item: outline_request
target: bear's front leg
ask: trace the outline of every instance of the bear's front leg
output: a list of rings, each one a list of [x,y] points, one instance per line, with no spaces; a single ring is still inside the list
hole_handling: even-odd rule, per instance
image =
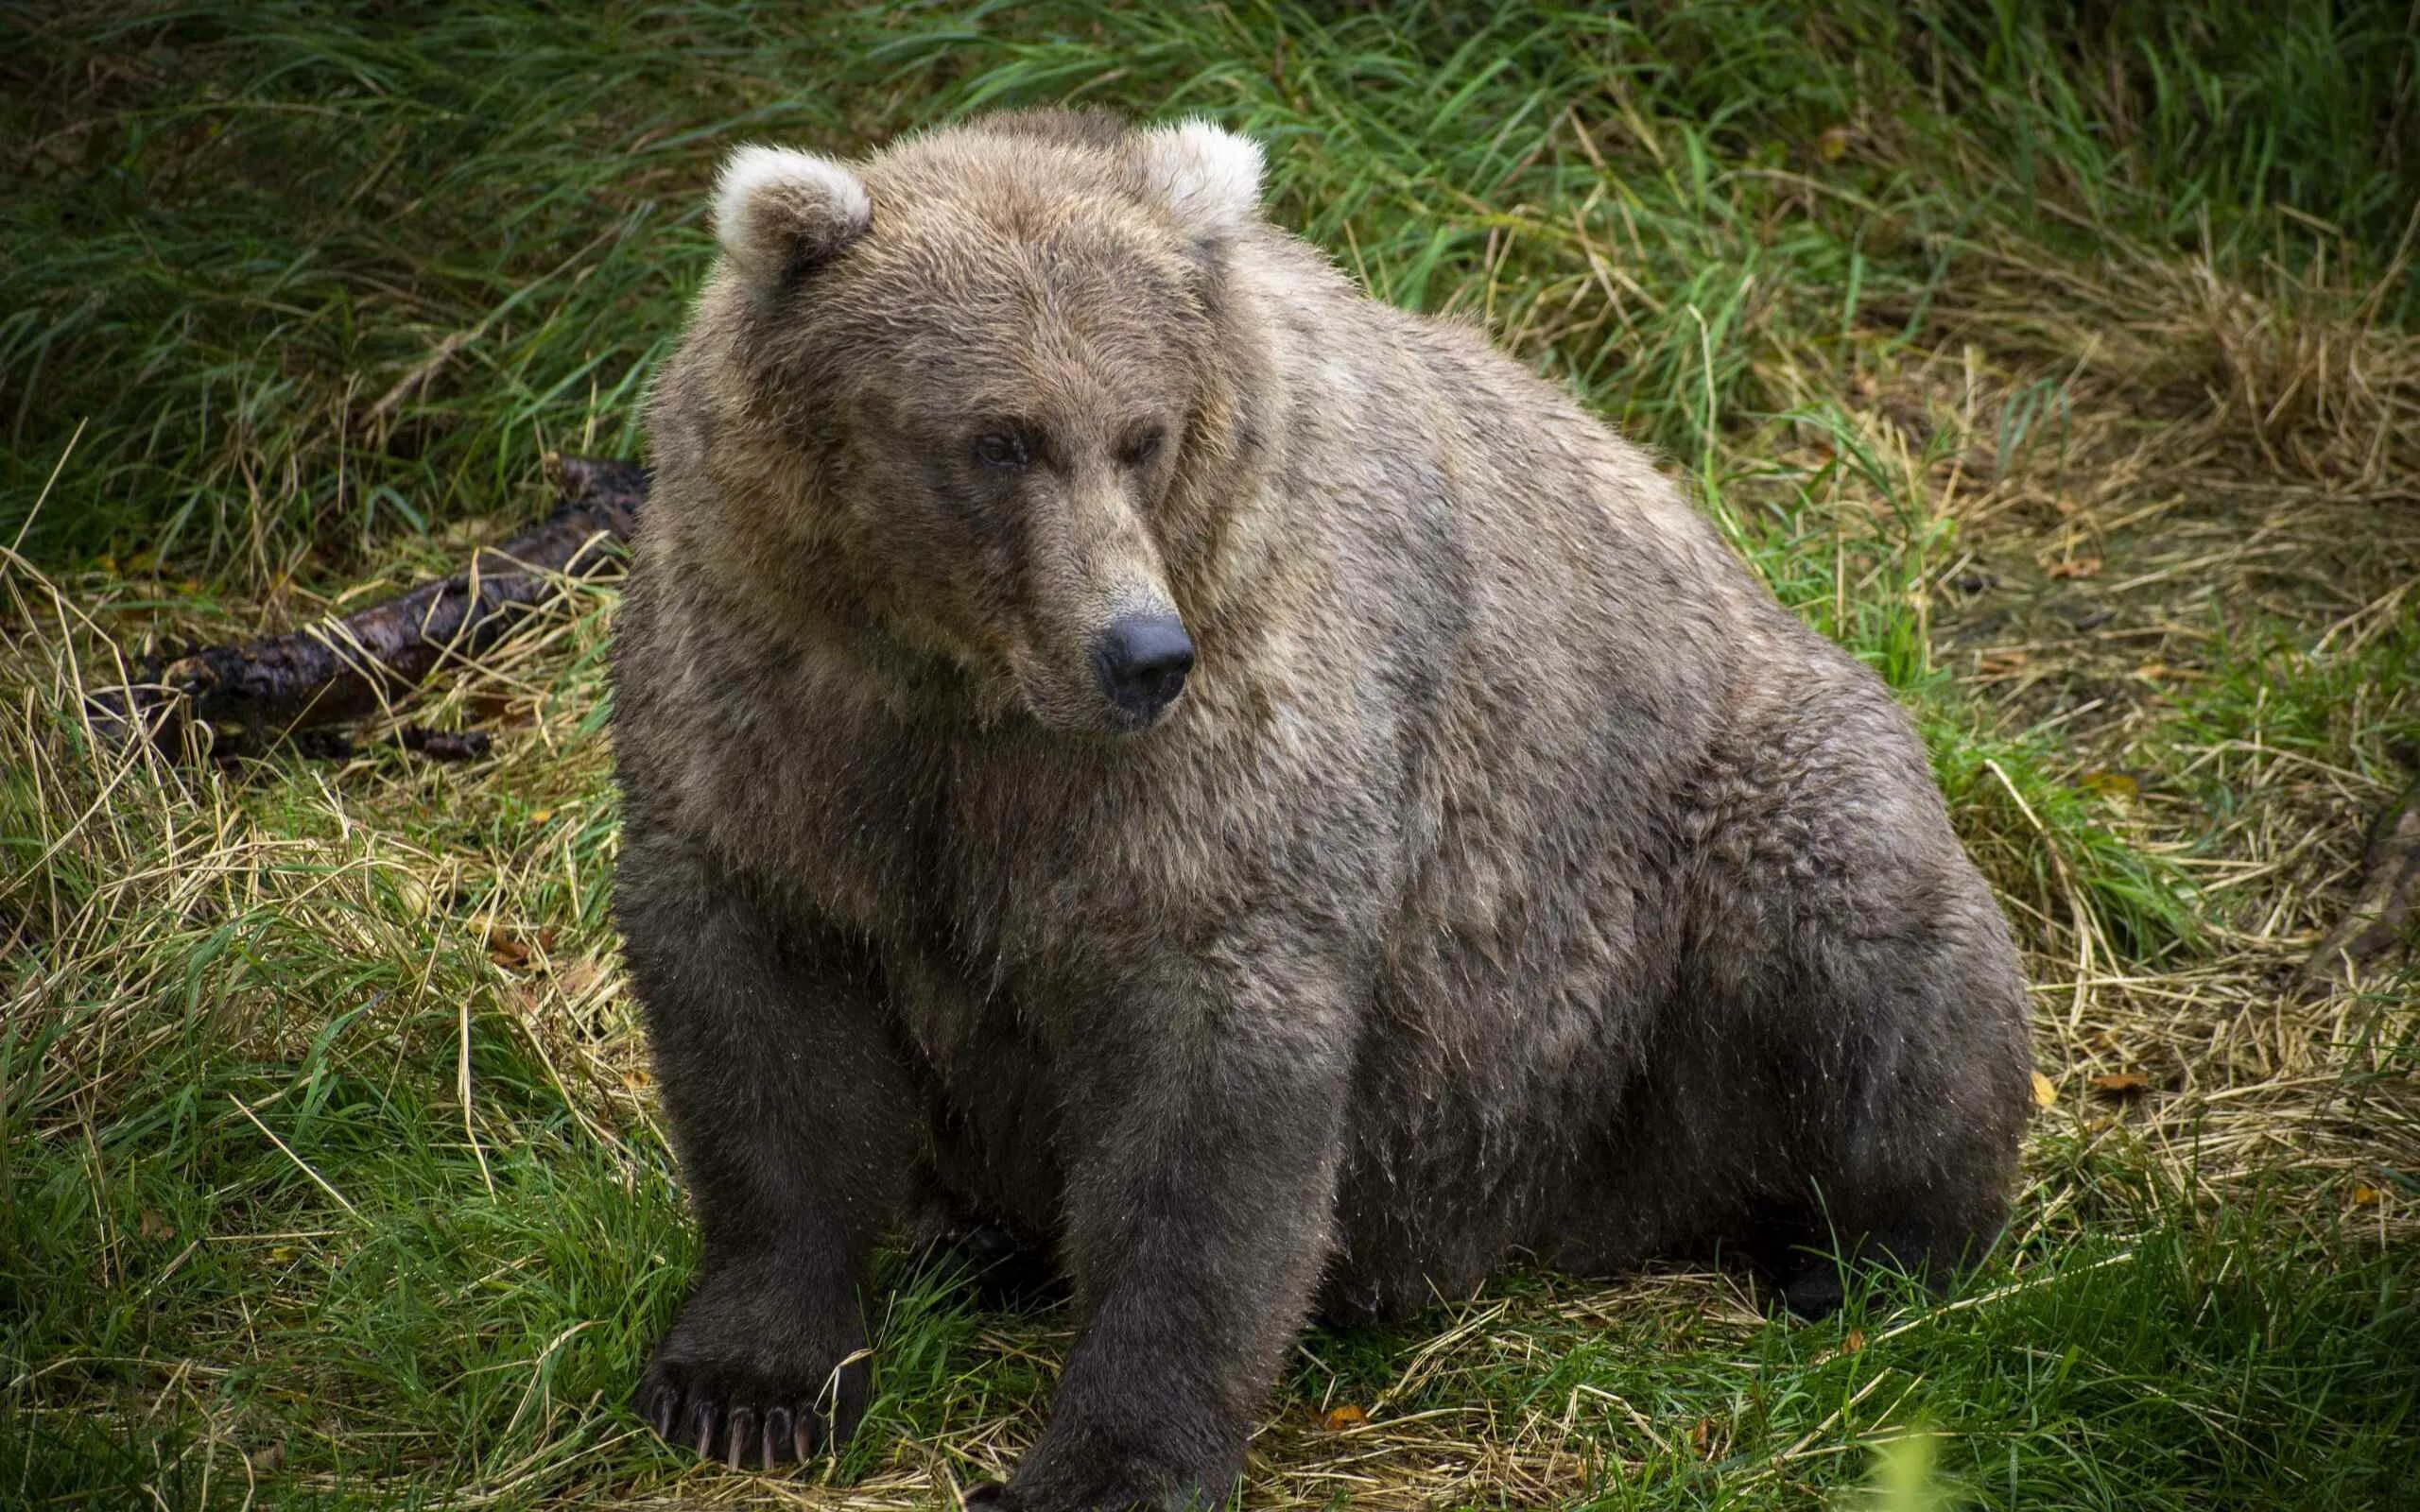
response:
[[[632,829],[618,875],[615,906],[636,992],[646,1015],[669,1129],[701,1231],[702,1262],[691,1294],[646,1371],[632,1404],[663,1437],[737,1466],[777,1465],[845,1440],[864,1410],[870,1382],[859,1286],[873,1243],[898,1213],[908,1189],[915,1125],[908,1084],[880,1028],[877,971],[868,954],[834,932],[804,929],[762,908],[743,883],[667,839]]]
[[[1076,1034],[1058,1051],[1067,1087],[1059,1136],[1067,1172],[1064,1257],[1083,1319],[1042,1437],[989,1504],[1048,1512],[1069,1509],[1215,1506],[1234,1491],[1250,1427],[1305,1316],[1330,1247],[1352,1040],[1344,995],[1314,967],[1283,982],[1233,978],[1233,959],[1169,967],[1167,977],[1075,1017]]]

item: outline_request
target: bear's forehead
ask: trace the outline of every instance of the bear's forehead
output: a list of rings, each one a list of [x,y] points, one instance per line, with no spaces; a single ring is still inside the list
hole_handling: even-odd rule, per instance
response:
[[[868,233],[836,267],[824,296],[836,315],[898,333],[1032,340],[1122,331],[1173,335],[1202,314],[1182,249],[1139,215],[1088,197],[1028,195],[973,204],[955,196],[878,207]]]
[[[904,143],[868,163],[865,179],[873,211],[866,248],[884,270],[956,278],[973,285],[1080,281],[1102,277],[1182,281],[1186,244],[1170,224],[1164,206],[1153,206],[1132,165],[1093,146],[972,134],[945,134]]]
[[[1148,404],[1184,383],[1195,361],[1170,322],[1145,319],[1130,309],[1104,311],[1086,301],[1003,299],[978,308],[932,306],[921,311],[895,310],[888,318],[852,333],[847,364],[864,396],[925,413],[978,411],[1040,419],[1121,411]]]

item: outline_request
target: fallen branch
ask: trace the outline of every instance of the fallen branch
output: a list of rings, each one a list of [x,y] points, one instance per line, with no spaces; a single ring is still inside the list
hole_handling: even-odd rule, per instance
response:
[[[465,572],[412,588],[400,595],[290,633],[242,644],[200,647],[148,665],[133,683],[90,696],[95,730],[123,736],[141,731],[171,753],[193,747],[222,757],[246,752],[295,732],[348,723],[378,712],[442,669],[462,665],[505,640],[576,580],[618,571],[620,551],[648,492],[648,477],[635,463],[565,456],[557,463],[562,500],[544,523],[502,545],[479,550]]]
[[[2305,965],[2298,987],[2305,997],[2323,997],[2341,987],[2353,985],[2392,956],[2411,951],[2415,942],[2415,908],[2420,908],[2420,781],[2414,781],[2379,816],[2365,854],[2360,889],[2347,914]]]

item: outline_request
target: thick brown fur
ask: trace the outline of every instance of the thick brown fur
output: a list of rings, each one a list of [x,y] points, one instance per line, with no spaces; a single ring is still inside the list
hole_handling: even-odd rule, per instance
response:
[[[1468,1291],[1516,1252],[1584,1274],[1733,1247],[1772,1265],[1794,1300],[1822,1306],[1840,1248],[1936,1277],[1996,1232],[2028,1098],[2022,987],[2003,918],[1952,834],[1919,740],[1876,677],[1786,613],[1641,453],[1469,331],[1379,305],[1255,211],[1257,154],[1223,133],[1046,115],[997,117],[901,142],[859,163],[736,159],[723,206],[726,253],[653,400],[654,489],[617,634],[615,736],[628,828],[616,906],[704,1246],[697,1289],[650,1366],[638,1404],[666,1435],[747,1463],[805,1454],[854,1424],[868,1387],[861,1287],[872,1249],[930,1210],[973,1211],[1050,1246],[1082,1320],[1046,1431],[997,1500],[1040,1509],[1223,1499],[1282,1355],[1310,1311],[1388,1318]],[[1095,646],[1114,619],[1173,612],[1199,656],[1180,698],[1137,730],[1102,698]]]

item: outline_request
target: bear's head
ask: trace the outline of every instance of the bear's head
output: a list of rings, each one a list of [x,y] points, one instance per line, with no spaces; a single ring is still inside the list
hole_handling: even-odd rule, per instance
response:
[[[898,664],[942,666],[994,709],[1019,708],[1062,731],[1125,732],[1150,727],[1183,693],[1215,592],[1210,575],[1255,443],[1243,394],[1256,387],[1230,254],[1256,221],[1262,157],[1253,142],[1199,122],[1132,131],[1108,118],[1057,113],[1000,117],[908,139],[854,164],[781,147],[742,146],[726,162],[713,205],[721,255],[683,354],[707,369],[683,400],[693,451],[713,479],[726,559],[826,632],[881,639]]]

